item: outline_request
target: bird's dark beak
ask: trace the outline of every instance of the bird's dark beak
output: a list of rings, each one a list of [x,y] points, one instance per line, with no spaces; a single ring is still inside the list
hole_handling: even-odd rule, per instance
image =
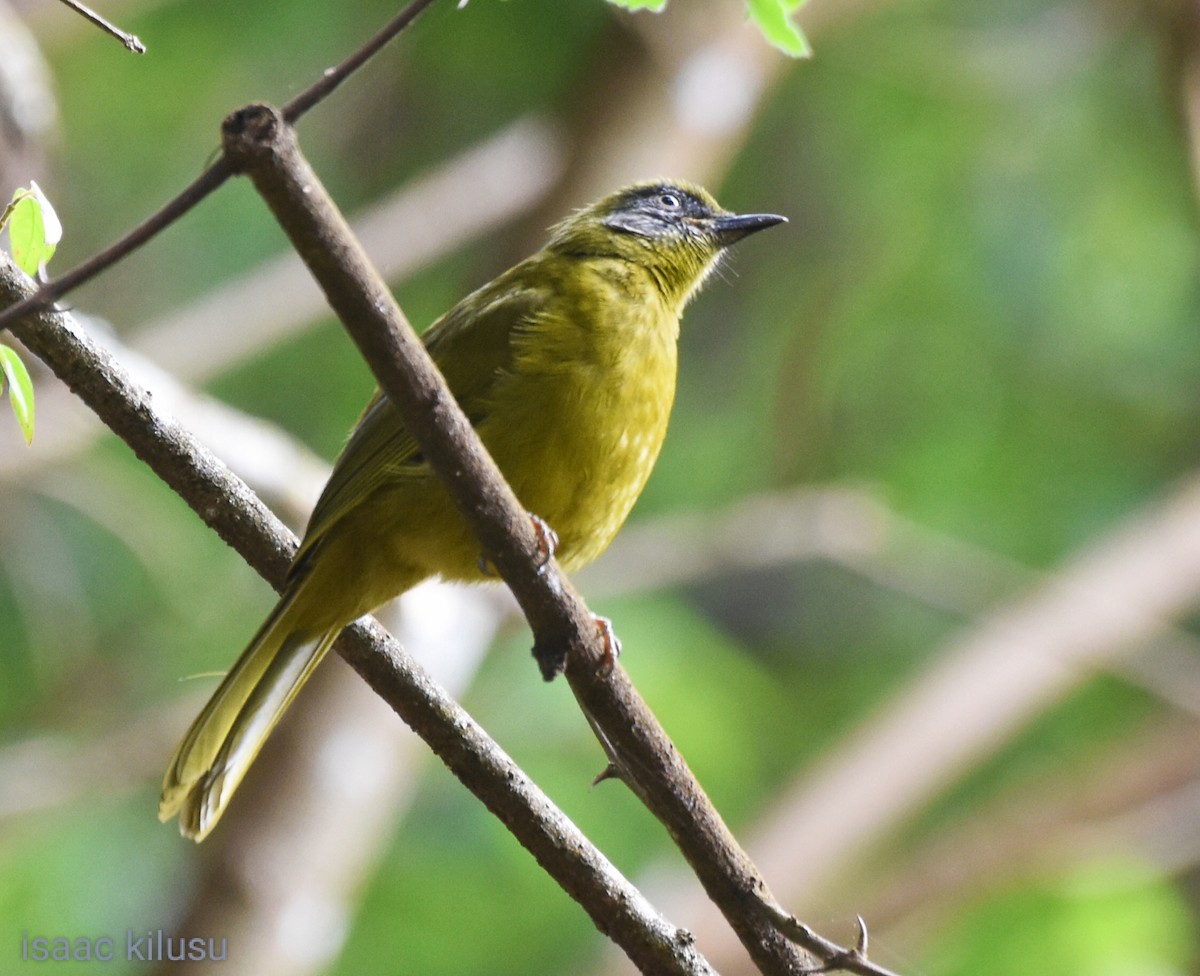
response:
[[[786,217],[773,214],[724,215],[713,219],[710,226],[713,237],[721,247],[728,246],[751,234],[787,221]]]

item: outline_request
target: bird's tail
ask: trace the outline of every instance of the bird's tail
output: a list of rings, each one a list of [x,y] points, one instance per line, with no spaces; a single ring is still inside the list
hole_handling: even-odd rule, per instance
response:
[[[342,629],[341,624],[324,629],[304,625],[303,584],[281,599],[189,729],[176,750],[165,775],[158,818],[164,821],[179,813],[181,834],[199,842],[212,830],[273,728]]]

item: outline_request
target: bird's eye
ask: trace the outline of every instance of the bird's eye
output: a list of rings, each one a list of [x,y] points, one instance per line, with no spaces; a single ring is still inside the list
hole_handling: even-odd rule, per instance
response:
[[[677,194],[666,192],[659,196],[659,201],[662,206],[667,209],[679,209],[681,205],[681,199]]]

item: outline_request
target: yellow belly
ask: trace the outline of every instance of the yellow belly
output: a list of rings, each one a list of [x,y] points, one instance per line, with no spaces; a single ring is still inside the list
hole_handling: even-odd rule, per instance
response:
[[[668,368],[643,369],[641,375],[580,383],[571,395],[555,398],[552,417],[531,405],[502,411],[505,418],[520,417],[512,426],[491,425],[480,429],[486,443],[525,508],[543,518],[559,535],[558,559],[568,571],[576,570],[601,554],[624,522],[645,485],[662,446],[674,392],[674,362]]]

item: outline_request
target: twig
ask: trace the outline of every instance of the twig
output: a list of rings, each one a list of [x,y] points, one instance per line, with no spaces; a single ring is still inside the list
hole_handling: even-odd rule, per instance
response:
[[[61,276],[43,284],[35,293],[0,313],[0,329],[11,329],[14,322],[24,316],[48,307],[72,290],[89,281],[154,237],[217,189],[232,173],[227,161],[222,155],[184,190],[154,214],[111,245]],[[385,44],[410,25],[434,0],[412,0],[409,5],[378,34],[336,68],[327,70],[319,80],[287,104],[294,120],[318,103]]]
[[[780,931],[824,961],[822,965],[809,971],[814,973],[819,972],[846,971],[867,976],[898,976],[893,972],[868,960],[868,929],[862,916],[856,916],[857,934],[855,946],[848,948],[843,947],[821,936],[777,905],[771,902],[767,908]]]
[[[92,23],[122,42],[126,49],[134,53],[141,54],[146,52],[145,46],[137,36],[123,31],[77,0],[59,0]]]
[[[282,111],[285,119],[292,125],[317,104],[329,95],[351,75],[403,31],[427,8],[436,0],[413,0],[400,13],[374,36],[337,66],[326,70],[318,81],[300,93],[284,105]]]
[[[689,934],[668,924],[483,730],[375,622],[359,622],[344,633],[336,646],[343,657],[535,857],[544,869],[644,971],[703,976],[713,971],[694,946]],[[13,328],[19,339],[91,407],[110,428],[227,543],[276,589],[282,584],[297,541],[245,485],[173,418],[161,414],[149,394],[131,381],[124,369],[82,332],[66,312],[40,312]],[[0,302],[20,300],[34,290],[30,281],[0,252]]]
[[[0,313],[0,329],[13,329],[14,323],[27,315],[46,308],[77,287],[94,278],[147,242],[186,213],[221,185],[233,174],[225,158],[219,158],[179,194],[159,210],[114,243],[86,260],[61,276],[45,283],[33,293]]]

